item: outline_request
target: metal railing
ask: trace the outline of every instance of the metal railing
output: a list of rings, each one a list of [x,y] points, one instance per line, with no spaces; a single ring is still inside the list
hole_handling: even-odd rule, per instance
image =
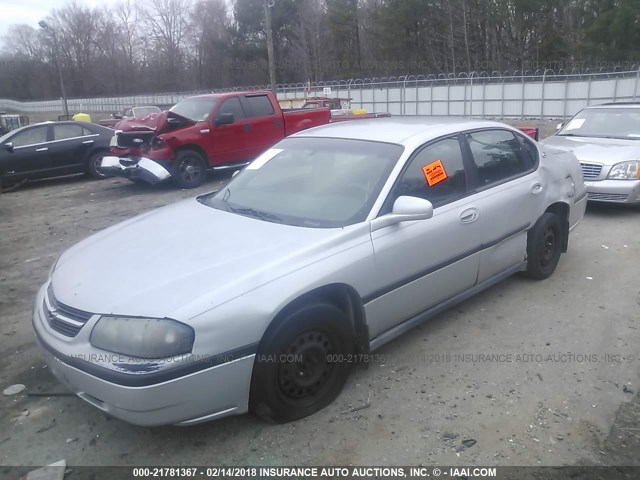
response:
[[[350,100],[352,108],[360,108],[374,112],[386,111],[396,115],[445,115],[508,118],[564,118],[591,104],[615,101],[637,101],[639,93],[640,68],[632,70],[584,71],[547,70],[503,72],[464,72],[456,74],[420,75],[313,82],[311,96],[322,95],[325,88],[331,88],[329,96]],[[268,84],[220,89],[92,98],[77,98],[68,100],[70,112],[115,112],[134,105],[155,105],[167,107],[187,97],[198,94],[246,90],[268,89]],[[0,99],[0,109],[29,113],[62,111],[61,99],[25,102]],[[278,99],[304,99],[307,94],[307,83],[277,84]]]

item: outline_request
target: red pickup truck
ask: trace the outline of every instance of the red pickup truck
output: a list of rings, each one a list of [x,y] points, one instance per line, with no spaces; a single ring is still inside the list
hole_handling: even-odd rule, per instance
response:
[[[331,116],[329,108],[282,111],[271,91],[250,91],[205,95],[187,98],[179,102],[168,111],[148,116],[143,119],[126,119],[119,124],[111,148],[112,155],[104,157],[100,169],[106,174],[122,176],[136,182],[156,183],[172,178],[180,188],[192,188],[200,186],[208,169],[240,168],[285,137],[308,128],[329,123]]]

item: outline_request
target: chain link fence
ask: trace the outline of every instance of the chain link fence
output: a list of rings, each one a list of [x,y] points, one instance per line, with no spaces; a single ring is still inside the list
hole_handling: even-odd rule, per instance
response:
[[[323,96],[325,88],[332,91],[325,96],[348,99],[352,108],[360,108],[372,112],[388,112],[394,115],[443,115],[522,119],[527,118],[552,119],[569,117],[585,106],[605,102],[637,101],[639,92],[640,68],[626,71],[593,71],[575,72],[546,70],[503,72],[464,72],[456,74],[420,75],[313,82],[309,93],[307,83],[285,84],[277,85],[278,98],[282,100],[303,99],[309,96]],[[184,98],[199,94],[234,91],[269,89],[268,84],[223,89],[161,93],[141,95],[67,99],[70,113],[118,112],[132,106],[153,105],[168,108]],[[62,99],[25,102],[0,99],[0,110],[33,113],[62,112]]]

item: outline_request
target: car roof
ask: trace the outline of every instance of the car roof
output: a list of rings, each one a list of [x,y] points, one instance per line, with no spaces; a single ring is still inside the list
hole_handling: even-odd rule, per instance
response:
[[[248,91],[236,91],[217,93],[198,95],[190,97],[186,97],[185,99],[190,98],[207,98],[218,99],[222,98],[233,97],[241,95],[261,95],[271,93],[267,90],[250,90]]]
[[[586,109],[609,108],[640,108],[640,102],[610,102],[612,103],[607,103],[596,105],[586,107]]]
[[[333,123],[317,127],[297,133],[293,137],[326,137],[375,141],[407,145],[417,142],[424,142],[441,136],[459,132],[463,130],[492,127],[514,129],[507,125],[499,122],[458,117],[418,116],[410,117],[395,117],[355,120]]]
[[[27,125],[11,130],[4,135],[5,137],[9,134],[14,135],[24,130],[40,126],[57,125],[80,125],[80,126],[93,128],[94,127],[99,130],[110,130],[109,128],[89,122],[75,121],[53,121],[50,120],[41,122]]]

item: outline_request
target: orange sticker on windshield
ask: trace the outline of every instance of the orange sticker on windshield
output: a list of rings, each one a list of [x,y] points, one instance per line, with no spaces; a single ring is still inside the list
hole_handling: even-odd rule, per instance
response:
[[[445,170],[441,160],[437,160],[422,167],[423,172],[425,176],[427,182],[429,186],[432,186],[447,179],[448,177]]]

